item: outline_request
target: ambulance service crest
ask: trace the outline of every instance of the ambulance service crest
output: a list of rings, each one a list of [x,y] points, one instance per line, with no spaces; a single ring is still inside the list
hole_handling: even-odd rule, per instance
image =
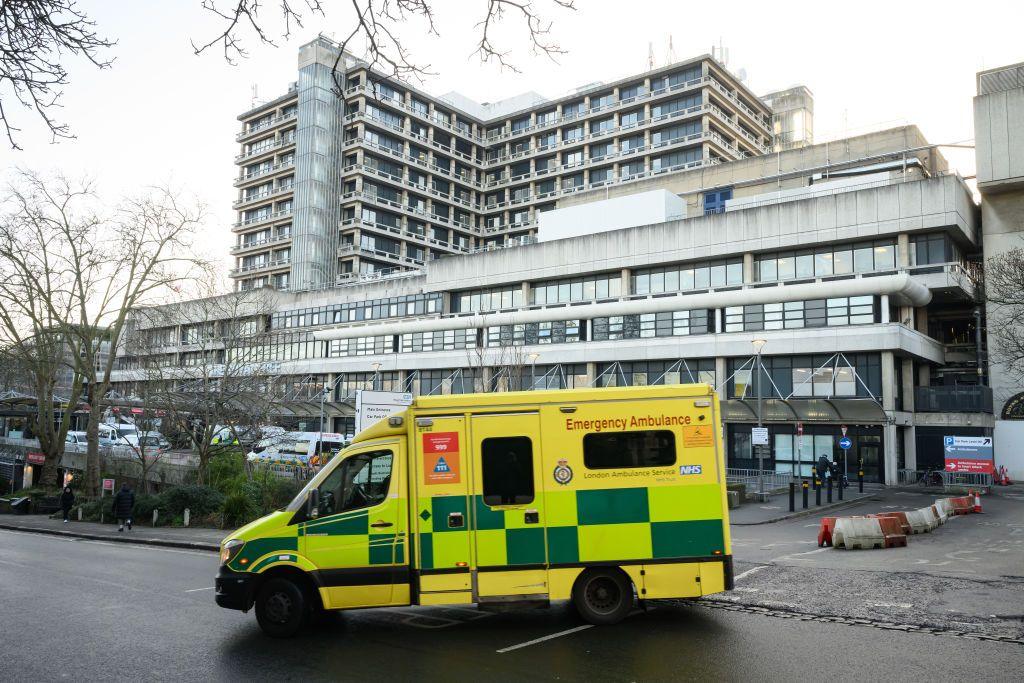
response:
[[[568,461],[565,459],[560,459],[557,466],[553,469],[553,477],[556,482],[561,485],[566,485],[570,483],[573,477],[573,471],[568,465]]]

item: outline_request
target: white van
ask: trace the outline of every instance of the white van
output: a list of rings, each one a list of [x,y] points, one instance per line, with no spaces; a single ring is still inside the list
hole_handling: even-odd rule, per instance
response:
[[[324,464],[328,459],[346,446],[347,442],[343,434],[312,432],[286,432],[277,436],[261,441],[262,450],[252,450],[246,456],[250,462],[267,462],[291,464],[302,466],[316,466]]]

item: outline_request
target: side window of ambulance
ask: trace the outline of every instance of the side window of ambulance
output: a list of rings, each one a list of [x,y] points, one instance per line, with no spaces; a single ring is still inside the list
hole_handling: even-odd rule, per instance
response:
[[[646,431],[590,433],[584,436],[583,442],[584,462],[586,469],[605,469],[659,467],[673,465],[676,461],[675,438],[671,431],[663,430],[659,431],[650,430]]]
[[[528,436],[512,437],[488,438],[482,441],[481,452],[483,487],[483,502],[489,506],[528,504],[534,500],[534,490],[532,444]]]
[[[390,483],[393,461],[392,451],[375,451],[355,455],[345,460],[324,480],[319,489],[319,517],[376,505],[386,500]]]

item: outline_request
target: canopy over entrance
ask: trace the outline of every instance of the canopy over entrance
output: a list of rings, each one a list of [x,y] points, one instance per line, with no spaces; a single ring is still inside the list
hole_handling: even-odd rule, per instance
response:
[[[890,421],[884,410],[875,400],[868,398],[807,398],[773,399],[764,398],[761,407],[762,423],[790,423],[794,422],[827,423],[885,424]],[[721,401],[723,422],[757,422],[757,399],[730,399]]]

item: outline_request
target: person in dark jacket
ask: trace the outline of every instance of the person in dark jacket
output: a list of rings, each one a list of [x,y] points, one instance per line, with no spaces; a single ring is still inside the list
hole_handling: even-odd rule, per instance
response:
[[[123,483],[121,489],[115,496],[113,502],[113,513],[119,524],[119,532],[123,532],[126,524],[129,532],[132,526],[132,516],[135,500],[134,492],[130,489],[127,483]]]
[[[70,486],[65,486],[60,497],[60,503],[63,514],[63,522],[68,523],[71,509],[74,503],[75,497]]]

